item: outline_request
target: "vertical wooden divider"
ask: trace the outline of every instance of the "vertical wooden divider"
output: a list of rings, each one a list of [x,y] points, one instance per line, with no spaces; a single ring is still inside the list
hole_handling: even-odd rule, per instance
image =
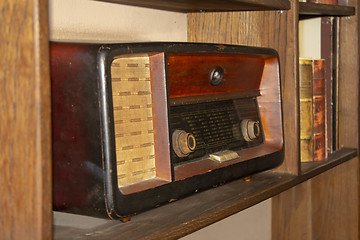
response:
[[[50,89],[48,49],[48,0],[30,0],[26,1],[2,0],[0,4],[1,13],[0,18],[0,48],[1,52],[0,61],[1,68],[0,73],[0,94],[1,98],[0,105],[0,143],[1,147],[0,162],[0,204],[1,208],[0,219],[0,239],[52,239],[51,174],[51,130],[50,107]]]
[[[359,161],[357,157],[349,161],[323,173],[293,188],[278,195],[273,198],[272,221],[272,238],[279,240],[307,240],[324,239],[328,240],[337,239],[346,239],[353,240],[358,239],[359,229]],[[340,136],[341,146],[359,148],[359,54],[358,41],[359,33],[358,2],[354,0],[349,0],[348,5],[356,7],[356,16],[341,18],[340,23],[339,77],[340,113]]]

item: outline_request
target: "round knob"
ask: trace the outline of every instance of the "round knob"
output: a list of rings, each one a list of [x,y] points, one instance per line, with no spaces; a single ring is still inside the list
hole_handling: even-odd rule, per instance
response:
[[[194,136],[190,133],[188,133],[182,130],[175,130],[172,135],[173,149],[177,156],[180,157],[185,157],[195,150],[196,146],[196,140]]]
[[[212,70],[210,74],[210,84],[214,86],[215,86],[219,85],[222,81],[223,80],[224,72],[223,68],[222,68],[219,66],[218,66],[213,69]]]
[[[260,134],[260,126],[258,121],[250,120],[251,119],[246,119],[241,122],[241,131],[245,141],[249,142],[257,138]]]

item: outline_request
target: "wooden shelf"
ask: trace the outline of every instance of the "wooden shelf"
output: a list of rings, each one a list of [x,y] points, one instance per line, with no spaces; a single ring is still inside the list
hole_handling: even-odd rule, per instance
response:
[[[347,6],[329,5],[313,3],[299,2],[299,15],[303,15],[308,16],[306,15],[315,16],[351,16],[355,15],[355,8],[353,7]]]
[[[357,156],[357,153],[355,149],[351,150],[351,149],[344,148],[329,155],[327,160],[321,161],[305,162],[301,163],[301,176],[307,176],[308,178],[312,178],[312,177],[330,169],[340,164]]]
[[[130,222],[126,223],[70,214],[58,213],[54,212],[54,239],[89,239],[95,237],[102,239],[172,239],[181,237],[200,229],[271,197],[276,195],[313,177],[325,171],[357,156],[357,149],[344,148],[330,155],[326,161],[314,163],[306,163],[303,167],[303,174],[299,176],[270,172],[266,172],[255,175],[248,182],[240,179],[212,189],[198,193],[172,203],[146,212],[132,218]]]
[[[288,0],[225,0],[210,1],[206,0],[195,0],[197,1],[189,0],[124,0],[97,0],[99,1],[116,3],[135,6],[151,8],[171,11],[180,12],[197,12],[204,11],[208,12],[221,11],[227,11],[260,10],[286,10],[290,9],[290,1]]]

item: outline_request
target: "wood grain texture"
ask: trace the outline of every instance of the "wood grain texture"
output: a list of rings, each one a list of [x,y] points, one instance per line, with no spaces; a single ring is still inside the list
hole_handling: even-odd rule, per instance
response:
[[[298,110],[299,105],[297,101],[298,91],[298,82],[297,35],[298,30],[297,23],[298,16],[296,10],[293,6],[297,4],[297,1],[291,1],[292,9],[288,11],[248,12],[201,13],[188,13],[188,40],[192,42],[204,42],[234,44],[274,48],[278,51],[280,58],[281,81],[282,89],[285,144],[285,161],[276,171],[295,174],[299,174],[299,125]]]
[[[259,87],[265,62],[264,58],[268,56],[260,56],[245,54],[220,54],[214,55],[194,53],[192,54],[168,54],[168,64],[167,69],[169,77],[169,97],[171,98],[193,96],[212,94],[233,92],[254,91],[259,90]],[[210,74],[217,65],[222,68],[224,72],[223,78],[220,84],[215,86],[211,85],[209,79],[209,72]],[[205,57],[207,61],[203,61]]]
[[[337,240],[346,239],[353,240],[357,239],[358,229],[358,213],[357,205],[358,197],[357,184],[353,184],[358,181],[357,177],[358,167],[358,158],[355,158],[350,161],[342,164],[293,188],[286,191],[273,198],[272,221],[272,238],[279,240],[311,240],[316,239]]]
[[[291,215],[287,214],[290,209],[294,209],[294,205],[298,199],[292,197],[294,193],[288,190],[272,200],[274,205],[272,220],[275,224],[273,230],[273,235],[274,239],[299,239],[303,240],[322,239],[358,239],[359,229],[359,158],[354,159],[322,174],[315,178],[313,178],[307,186],[307,193],[310,198],[299,210],[293,211]],[[340,115],[340,141],[342,146],[354,146],[357,150],[359,146],[359,101],[358,97],[359,91],[359,73],[358,69],[359,63],[359,35],[358,28],[359,24],[358,11],[358,2],[354,0],[350,0],[349,5],[356,7],[357,11],[355,16],[348,18],[342,18],[340,26],[339,77]],[[311,226],[310,233],[305,237],[295,231],[289,235],[281,234],[288,231],[283,226],[299,227],[299,221],[307,221]],[[286,203],[281,199],[287,199]]]
[[[348,18],[340,18],[340,28],[339,39],[340,43],[339,50],[340,54],[339,59],[339,97],[341,100],[339,104],[339,112],[340,116],[339,123],[339,142],[340,146],[353,146],[359,150],[359,68],[359,56],[360,52],[359,47],[359,25],[360,18],[359,1],[353,0],[348,1],[349,6],[353,6],[356,7],[356,15]],[[347,190],[349,194],[357,193],[357,195],[349,205],[346,206],[357,213],[357,221],[352,222],[346,221],[349,224],[354,225],[358,228],[352,230],[359,234],[360,225],[359,202],[360,197],[359,188],[359,159],[351,166],[349,166],[345,169],[343,171],[351,173],[354,175],[349,189]],[[353,173],[354,169],[358,171]]]
[[[358,206],[358,158],[355,158],[310,180],[311,182],[311,214],[310,214],[312,226],[312,239],[341,240],[341,239],[354,240],[358,239],[358,217],[359,213]]]
[[[286,193],[288,194],[279,194],[273,198],[272,216],[272,239],[281,240],[289,239],[294,240],[303,240],[310,239],[311,233],[311,223],[308,219],[309,212],[311,211],[311,203],[310,205],[311,194],[309,186],[311,181],[309,180],[290,189]],[[291,207],[282,208],[284,206],[288,206],[289,201],[292,203]]]
[[[311,162],[314,164],[310,170],[299,176],[269,172],[265,172],[252,176],[251,181],[245,181],[241,179],[236,180],[215,188],[199,192],[188,197],[134,216],[131,221],[125,224],[118,221],[109,221],[104,224],[102,218],[97,221],[101,226],[95,227],[91,227],[91,224],[85,224],[92,219],[90,218],[65,226],[60,224],[55,225],[54,234],[54,239],[130,239],[176,239],[207,226],[257,203],[308,180],[313,177],[338,165],[343,163],[357,155],[356,150],[352,149],[343,149],[329,156],[329,161],[325,162]],[[295,205],[291,205],[284,214],[280,215],[286,223],[279,221],[278,229],[282,231],[285,225],[287,228],[283,239],[293,239],[285,237],[291,236],[292,231],[302,233],[303,237],[307,230],[297,229],[299,225],[292,225],[288,218],[297,222],[302,221],[306,223],[303,219],[295,219],[298,213],[305,216],[304,207],[308,206],[309,198],[304,194],[309,192],[305,185],[290,191],[293,195],[288,195],[277,207],[286,206],[292,199],[296,200]],[[84,229],[84,224],[90,225],[88,228]],[[73,220],[70,216],[69,223]],[[276,237],[272,239],[282,239]]]
[[[2,99],[0,103],[0,142],[2,149],[0,159],[0,204],[2,208],[0,216],[0,239],[50,239],[52,235],[51,180],[50,92],[48,50],[47,7],[47,1],[43,0],[14,1],[9,0],[0,1],[0,8],[1,12],[0,19],[1,42],[0,49],[2,53],[0,59],[1,68],[0,75],[0,95]]]
[[[333,5],[318,4],[318,3],[301,2],[300,4],[299,2],[299,13],[303,15],[324,16],[350,16],[355,15],[355,10],[354,5],[345,6]]]
[[[359,119],[357,114],[359,111],[359,44],[359,10],[357,7],[357,15],[349,18],[340,18],[340,43],[339,50],[340,54],[339,59],[339,98],[341,99],[339,103],[339,113],[340,117],[339,126],[340,130],[339,135],[340,146],[359,147],[359,141],[358,137],[359,129]],[[358,7],[358,1],[349,1],[349,5],[356,6]]]
[[[112,221],[107,224],[100,227],[88,229],[84,229],[78,228],[79,224],[74,224],[72,228],[59,226],[55,226],[54,233],[54,239],[90,239],[93,237],[100,239],[144,239],[148,240],[169,239],[177,239],[233,214],[248,207],[250,203],[258,202],[269,196],[273,190],[277,191],[283,184],[294,180],[294,176],[286,174],[270,173],[263,173],[253,177],[251,181],[237,180],[216,188],[194,194],[188,197],[146,212],[132,218],[131,221],[125,224],[118,221]],[[258,190],[262,193],[261,196],[257,194]]]

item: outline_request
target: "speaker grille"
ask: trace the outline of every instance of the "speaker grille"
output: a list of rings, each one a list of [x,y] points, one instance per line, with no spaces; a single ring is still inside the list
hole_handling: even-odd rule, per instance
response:
[[[122,57],[114,59],[111,65],[112,87],[115,137],[117,169],[118,187],[123,187],[156,177],[155,160],[153,123],[152,100],[149,61],[149,56],[140,56]]]

